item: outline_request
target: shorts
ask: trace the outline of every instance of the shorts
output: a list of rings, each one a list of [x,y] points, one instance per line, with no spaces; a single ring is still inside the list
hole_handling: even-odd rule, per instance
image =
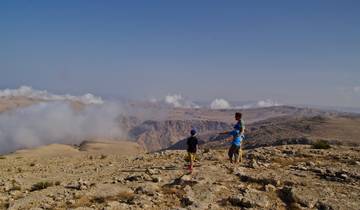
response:
[[[235,157],[239,157],[240,150],[240,146],[239,146],[232,144],[230,148],[229,147],[228,155],[231,160],[235,154]]]
[[[188,158],[191,163],[193,163],[195,160],[196,153],[188,152]]]

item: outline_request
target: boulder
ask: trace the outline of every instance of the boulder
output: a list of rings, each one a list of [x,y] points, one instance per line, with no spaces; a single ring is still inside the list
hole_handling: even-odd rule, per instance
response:
[[[303,206],[310,208],[314,208],[315,204],[317,203],[318,199],[319,196],[317,192],[308,187],[307,188],[303,187],[292,187],[290,191],[290,195],[293,202],[301,204]]]

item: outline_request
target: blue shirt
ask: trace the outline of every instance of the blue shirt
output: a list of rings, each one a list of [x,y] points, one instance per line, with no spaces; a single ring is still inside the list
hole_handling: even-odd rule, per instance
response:
[[[241,129],[244,128],[244,124],[242,120],[240,121],[233,127],[238,128],[240,129],[235,129],[230,132],[229,135],[233,136],[233,139],[232,144],[238,146],[242,145],[241,144],[242,139],[243,141],[244,135],[241,134]]]
[[[244,137],[244,136],[240,134],[240,130],[234,130],[232,131],[228,134],[233,136],[233,139],[232,144],[238,146],[242,145],[241,144],[241,142]]]

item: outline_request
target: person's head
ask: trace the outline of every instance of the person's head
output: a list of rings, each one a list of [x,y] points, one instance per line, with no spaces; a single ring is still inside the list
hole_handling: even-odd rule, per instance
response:
[[[236,112],[235,115],[235,119],[237,120],[241,120],[242,116],[242,113],[238,112]]]
[[[191,136],[195,136],[197,132],[195,131],[197,130],[193,129],[190,131]]]

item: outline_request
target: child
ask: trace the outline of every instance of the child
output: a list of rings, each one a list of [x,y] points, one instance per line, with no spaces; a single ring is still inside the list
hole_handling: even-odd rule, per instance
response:
[[[191,173],[193,168],[196,153],[198,145],[198,140],[196,136],[196,130],[194,129],[193,128],[190,132],[191,136],[187,139],[188,150],[187,148],[188,155],[190,162],[189,169]]]
[[[233,136],[233,140],[231,144],[231,147],[229,148],[228,155],[231,163],[233,163],[233,155],[235,158],[235,162],[236,164],[239,160],[239,156],[240,158],[240,162],[242,162],[242,156],[241,143],[244,137],[244,133],[245,127],[243,122],[241,118],[242,118],[242,114],[238,112],[235,113],[235,118],[237,121],[237,122],[234,127],[234,130],[221,133],[219,134],[225,134]]]

